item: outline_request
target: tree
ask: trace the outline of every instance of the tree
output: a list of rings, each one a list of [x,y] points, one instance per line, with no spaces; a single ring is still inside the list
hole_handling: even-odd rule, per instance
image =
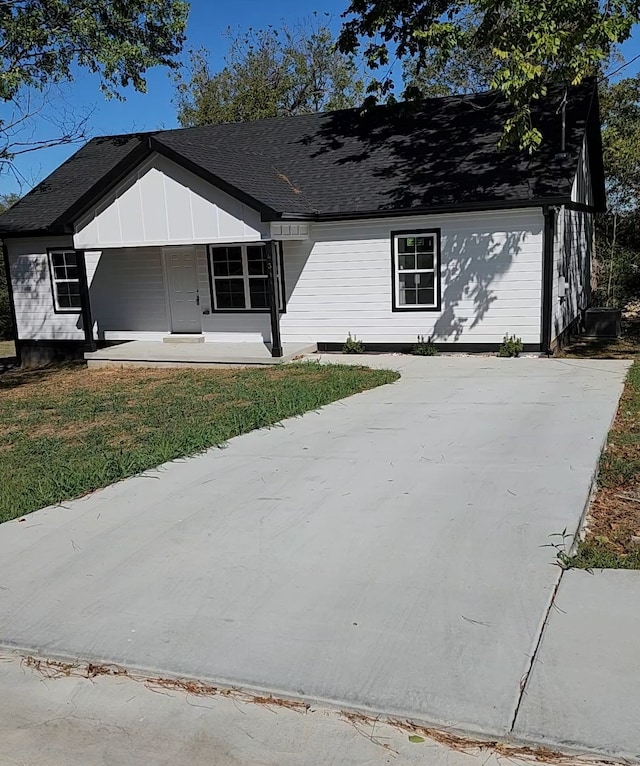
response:
[[[640,74],[635,77],[624,79],[612,84],[601,83],[599,95],[602,126],[603,152],[609,209],[619,213],[637,208],[640,197]]]
[[[122,98],[121,91],[130,85],[142,93],[146,89],[145,72],[157,65],[177,68],[175,57],[182,48],[188,11],[186,0],[25,0],[0,0],[0,101],[6,105],[0,124],[0,171],[7,170],[16,155],[44,147],[82,139],[87,119],[68,113],[47,116],[54,130],[50,138],[34,141],[27,135],[34,122],[44,115],[53,90],[62,83],[73,81],[76,66],[98,75],[101,90],[107,98]]]
[[[7,276],[5,273],[4,260],[1,247],[0,250],[0,340],[11,340],[14,336],[14,330],[12,322],[7,283]],[[0,213],[4,212],[19,199],[17,195],[11,194],[12,195],[0,196]]]
[[[332,34],[326,25],[310,19],[293,29],[285,26],[280,29],[250,30],[244,36],[227,32],[230,44],[224,68],[215,74],[211,71],[207,52],[202,49],[190,53],[189,79],[178,78],[177,93],[178,121],[184,126],[246,121],[268,117],[299,114],[350,107],[359,103],[364,93],[364,83],[358,76],[354,58],[336,51]]]
[[[640,293],[640,75],[613,83],[601,82],[599,92],[602,126],[603,152],[607,193],[607,212],[597,217],[596,233],[598,258],[594,265],[594,275],[597,287],[597,298],[602,304],[625,305]]]
[[[364,58],[372,69],[388,68],[381,76],[370,83],[371,98],[391,92],[393,88],[391,73],[394,61],[413,58],[419,67],[428,64],[437,69],[447,67],[456,51],[481,51],[491,65],[491,87],[502,91],[511,103],[514,112],[505,125],[503,139],[532,151],[543,140],[540,131],[532,124],[531,105],[533,100],[545,96],[548,82],[576,84],[593,75],[610,56],[613,47],[630,36],[633,25],[640,20],[640,0],[609,0],[605,3],[593,0],[443,0],[351,0],[346,15],[351,17],[344,24],[337,43],[342,52],[353,54],[363,48]],[[469,24],[469,16],[477,18],[477,24]]]
[[[424,55],[403,59],[403,74],[404,96],[408,98],[415,98],[473,93],[488,90],[495,72],[495,61],[486,49],[470,44],[466,46],[458,45],[452,49],[446,61],[439,63],[435,51],[425,51]],[[480,18],[476,12],[470,11],[460,17],[460,25],[464,28],[466,38],[472,41],[474,32],[480,24]]]

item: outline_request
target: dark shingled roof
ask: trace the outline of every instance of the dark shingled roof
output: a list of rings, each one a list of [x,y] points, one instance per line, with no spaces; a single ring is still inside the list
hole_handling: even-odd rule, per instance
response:
[[[590,158],[597,209],[604,206],[604,188],[597,98],[593,82],[569,89],[566,110],[565,149],[562,153],[562,88],[551,89],[548,97],[534,105],[533,120],[544,136],[541,148],[532,154],[497,148],[510,107],[504,98],[495,93],[437,98],[377,107],[363,114],[355,109],[326,113],[93,139],[0,218],[0,231],[4,234],[71,230],[74,221],[150,153],[157,150],[258,209],[266,220],[287,216],[315,219],[437,211],[535,203],[560,203],[569,199],[585,132],[589,135]]]

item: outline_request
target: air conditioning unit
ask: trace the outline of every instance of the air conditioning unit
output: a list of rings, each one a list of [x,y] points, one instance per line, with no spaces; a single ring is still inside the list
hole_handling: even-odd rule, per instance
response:
[[[584,317],[584,336],[594,338],[616,338],[620,336],[621,330],[621,310],[613,307],[597,307],[586,309]]]

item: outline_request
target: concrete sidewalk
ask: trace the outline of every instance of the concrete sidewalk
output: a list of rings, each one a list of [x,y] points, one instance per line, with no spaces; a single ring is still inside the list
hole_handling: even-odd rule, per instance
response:
[[[554,747],[585,747],[604,754],[636,761],[640,760],[640,571],[598,570],[592,573],[572,569],[564,573],[525,692],[514,730],[516,736]]]
[[[349,719],[338,710],[312,706],[308,710],[287,708],[276,704],[257,703],[241,695],[225,696],[194,695],[121,677],[99,677],[90,679],[67,677],[52,679],[21,665],[15,658],[0,655],[0,758],[2,766],[387,766],[479,766],[504,766],[505,759],[514,766],[532,766],[533,758],[515,748],[467,746],[463,752],[423,734],[423,741],[411,742],[412,730],[376,720]],[[570,759],[545,756],[544,765],[570,766]],[[459,749],[463,744],[452,739],[452,744]],[[581,766],[588,766],[588,761],[575,762]]]
[[[283,424],[234,439],[227,448],[165,466],[79,500],[0,526],[0,643],[44,655],[114,662],[161,675],[180,675],[397,716],[500,737],[509,735],[525,678],[561,571],[554,565],[548,535],[578,528],[604,439],[615,412],[627,364],[623,362],[531,359],[376,357],[372,364],[402,367],[400,382],[355,396]]]

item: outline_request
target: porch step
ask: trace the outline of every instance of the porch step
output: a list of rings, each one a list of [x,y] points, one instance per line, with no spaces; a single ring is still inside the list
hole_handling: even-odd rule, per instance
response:
[[[180,334],[176,333],[168,336],[163,337],[163,343],[204,343],[204,335],[200,334]]]

